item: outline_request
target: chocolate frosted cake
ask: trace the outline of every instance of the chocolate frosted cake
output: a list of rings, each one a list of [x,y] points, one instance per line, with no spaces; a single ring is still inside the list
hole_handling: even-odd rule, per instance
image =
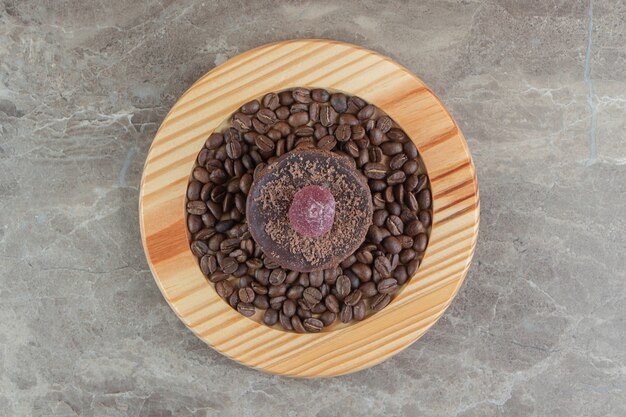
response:
[[[255,179],[247,199],[248,227],[253,238],[263,249],[265,254],[282,267],[296,271],[305,272],[335,267],[358,248],[364,240],[369,227],[372,223],[372,200],[366,179],[354,166],[348,158],[324,150],[297,150],[286,154],[267,167],[259,178]]]

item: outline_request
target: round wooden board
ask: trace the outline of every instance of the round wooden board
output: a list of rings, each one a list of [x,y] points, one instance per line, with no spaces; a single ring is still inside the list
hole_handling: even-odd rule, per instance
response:
[[[149,151],[142,178],[139,204],[142,239],[148,262],[162,294],[181,320],[200,338],[219,352],[243,364],[270,373],[301,377],[334,376],[353,372],[372,366],[401,351],[422,336],[444,312],[456,294],[466,274],[474,251],[479,221],[479,198],[474,166],[464,138],[448,111],[424,83],[406,69],[388,58],[353,45],[327,40],[293,40],[266,45],[236,56],[203,76],[179,99],[163,122]],[[323,87],[357,95],[378,106],[397,122],[416,144],[430,177],[433,200],[433,224],[429,244],[421,266],[403,290],[385,309],[361,322],[340,329],[314,334],[299,334],[273,329],[242,316],[223,301],[203,275],[189,247],[186,229],[185,210],[186,187],[197,154],[208,136],[243,103],[267,93],[298,86]]]

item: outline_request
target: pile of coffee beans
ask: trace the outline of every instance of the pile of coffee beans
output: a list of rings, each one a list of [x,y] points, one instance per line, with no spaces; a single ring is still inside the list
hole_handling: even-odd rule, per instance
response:
[[[339,320],[343,323],[361,320],[387,306],[396,292],[417,270],[427,246],[432,216],[432,199],[428,179],[414,144],[389,116],[359,97],[321,89],[297,88],[270,94],[245,104],[231,117],[229,126],[211,135],[198,155],[187,191],[187,220],[191,251],[199,260],[200,269],[215,286],[216,292],[241,314],[251,317],[259,310],[265,310],[260,319],[268,326],[280,325],[284,329],[299,332],[318,332]],[[348,156],[368,180],[374,206],[373,223],[362,246],[334,268],[307,273],[285,270],[265,256],[262,249],[251,237],[245,218],[246,201],[253,179],[280,156],[294,149],[323,149]]]

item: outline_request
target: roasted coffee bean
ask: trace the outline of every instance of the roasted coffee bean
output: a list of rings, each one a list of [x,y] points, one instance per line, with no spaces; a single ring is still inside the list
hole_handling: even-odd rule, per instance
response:
[[[415,145],[412,141],[409,140],[403,144],[403,148],[405,153],[407,154],[408,158],[413,159],[418,157],[418,153],[417,149]]]
[[[370,186],[371,191],[375,193],[384,191],[386,189],[387,185],[385,181],[380,179],[370,179],[368,182],[369,188]]]
[[[270,126],[277,122],[278,119],[276,113],[270,109],[269,108],[265,108],[258,111],[256,115],[257,119],[263,123],[269,126]],[[261,133],[263,132],[258,132]]]
[[[318,271],[313,271],[309,273],[309,278],[310,286],[315,287],[319,287],[323,284],[324,280],[323,270],[316,270]]]
[[[230,306],[235,309],[236,309],[240,301],[238,295],[237,291],[233,291],[233,292],[230,297],[228,297],[227,301]]]
[[[393,127],[393,121],[387,116],[382,116],[377,120],[376,125],[377,128],[386,133],[387,132]]]
[[[317,102],[326,102],[329,100],[330,96],[329,92],[323,89],[315,89],[311,90],[311,94],[310,94],[312,99]]]
[[[409,262],[406,266],[406,268],[408,276],[412,276],[416,272],[419,267],[420,263],[419,259],[416,258]]]
[[[380,163],[369,163],[364,166],[363,172],[366,177],[373,179],[384,179],[387,173],[387,169],[384,164]]]
[[[321,292],[317,289],[313,287],[309,287],[304,290],[303,294],[303,298],[310,307],[311,307],[320,302],[322,298],[322,296]]]
[[[413,174],[416,173],[419,167],[418,163],[414,160],[408,160],[402,167],[402,169],[408,177],[408,176]]]
[[[357,303],[357,304],[353,306],[353,319],[357,321],[360,321],[364,319],[366,315],[366,307],[365,302],[362,300]]]
[[[403,142],[406,140],[406,136],[402,130],[397,128],[392,128],[387,132],[387,136],[393,141],[399,142]]]
[[[295,114],[301,112],[308,112],[309,110],[309,106],[305,104],[299,103],[294,103],[290,108],[290,112],[291,114]]]
[[[331,325],[331,324],[335,322],[337,316],[336,313],[334,313],[330,311],[326,311],[320,315],[319,320],[322,321],[323,325],[326,327]]]
[[[278,320],[278,311],[271,308],[265,311],[263,318],[263,323],[269,326],[272,326],[276,324]]]
[[[340,304],[335,295],[331,294],[325,298],[324,303],[324,304],[328,310],[334,313],[338,313],[340,308]]]
[[[308,318],[303,321],[303,325],[306,330],[307,331],[313,333],[319,332],[324,326],[323,322],[320,320],[316,318]]]
[[[427,246],[428,240],[428,236],[424,233],[419,233],[415,238],[414,242],[413,249],[419,252],[424,252]]]
[[[330,151],[331,150],[336,146],[337,142],[334,136],[328,135],[326,135],[319,140],[317,145],[319,149]]]
[[[326,311],[326,309],[325,305],[321,302],[311,308],[311,313],[316,314],[320,314]]]
[[[346,323],[350,322],[352,320],[353,316],[353,311],[351,306],[345,305],[344,305],[341,310],[339,316],[341,322]]]
[[[389,234],[389,232],[385,229],[379,227],[375,225],[371,225],[369,229],[367,235],[368,240],[373,243],[376,244],[380,244]]]
[[[361,283],[360,279],[350,270],[346,271],[345,272],[346,276],[348,276],[350,280],[351,284],[351,289],[354,290],[359,288]]]
[[[332,107],[336,112],[340,113],[344,113],[347,109],[347,103],[348,99],[346,95],[342,93],[335,93],[331,95],[330,99],[330,103]]]
[[[240,109],[242,113],[250,115],[256,113],[260,108],[260,104],[258,100],[253,100],[244,104]]]
[[[230,276],[229,274],[225,274],[221,272],[215,272],[209,277],[209,281],[215,283],[226,280],[230,278]]]
[[[394,187],[390,186],[386,188],[383,194],[383,196],[385,200],[386,203],[390,203],[395,201],[395,197],[393,192],[393,188]]]
[[[279,312],[279,321],[282,327],[286,330],[293,330],[293,327],[291,323],[291,318],[284,315],[281,310],[281,312]]]
[[[247,317],[253,316],[254,315],[256,311],[254,306],[255,305],[247,303],[241,302],[237,305],[237,311],[241,314]]]
[[[360,152],[358,147],[353,141],[349,141],[345,143],[343,147],[346,153],[352,157],[354,158],[358,158],[359,156],[359,152]]]
[[[231,122],[234,127],[241,132],[245,132],[249,130],[252,126],[252,116],[242,113],[236,113],[232,118]]]
[[[336,282],[338,276],[341,275],[341,268],[337,267],[338,268],[334,268],[326,269],[324,272],[324,279],[325,283],[329,286],[334,286]]]
[[[391,299],[390,295],[381,293],[373,297],[371,301],[370,306],[373,311],[377,312],[381,310],[387,306],[390,303]]]
[[[302,323],[302,320],[296,315],[295,315],[291,317],[291,324],[294,330],[298,333],[306,333],[307,330],[305,328]]]
[[[298,285],[300,285],[304,287],[308,287],[310,284],[309,277],[308,273],[301,273],[298,278]]]
[[[271,298],[269,300],[271,308],[278,310],[282,310],[281,309],[284,302],[287,298],[285,296],[281,295],[276,296],[272,297],[268,292],[268,296]]]
[[[201,216],[203,224],[207,227],[213,227],[216,223],[217,221],[215,217],[212,213],[208,212]]]
[[[386,138],[384,132],[377,128],[373,128],[369,133],[370,141],[372,145],[379,146],[385,142],[386,142]]]
[[[265,286],[269,285],[269,277],[271,273],[271,271],[267,269],[263,268],[259,269],[255,272],[255,279],[261,284]]]
[[[359,152],[357,160],[357,167],[361,168],[370,161],[369,157],[369,153],[367,149],[360,149]]]
[[[426,210],[423,210],[419,212],[418,217],[419,219],[426,228],[430,227],[431,223],[431,217],[430,213]]]
[[[419,175],[418,180],[418,181],[415,192],[416,191],[417,192],[423,191],[422,190],[426,189],[428,181],[428,177],[427,179],[426,175]]]
[[[264,285],[263,285],[256,281],[253,281],[251,284],[251,288],[252,288],[254,292],[260,295],[264,295],[268,294],[268,288]]]
[[[377,286],[377,291],[382,294],[388,294],[392,293],[396,291],[398,286],[396,279],[392,278],[386,278],[378,283]]]
[[[234,198],[233,194],[226,194],[222,203],[222,212],[227,213],[234,208]]]
[[[202,182],[196,181],[191,181],[187,189],[187,198],[190,200],[196,200],[200,199],[200,192],[203,186]]]
[[[374,212],[373,217],[373,224],[379,227],[380,227],[384,226],[387,219],[389,215],[387,211],[383,209],[379,209]]]
[[[275,112],[276,116],[278,120],[285,120],[289,117],[291,113],[289,107],[285,106],[280,106],[282,107],[277,108]]]
[[[414,250],[410,249],[404,249],[399,255],[399,261],[403,264],[407,264],[411,261],[416,258],[416,253]]]
[[[380,147],[383,153],[384,154],[388,156],[393,156],[402,152],[403,148],[402,144],[398,142],[384,142]]]
[[[227,274],[231,274],[235,272],[239,266],[238,262],[233,258],[229,257],[225,258],[221,265],[222,271],[223,272]]]
[[[402,250],[402,246],[398,238],[394,236],[389,236],[384,239],[382,243],[384,248],[390,253],[393,254],[398,254]]]
[[[387,203],[386,206],[387,211],[389,211],[390,215],[394,215],[399,216],[401,213],[401,209],[402,209],[401,205],[397,202],[393,201],[395,202]]]
[[[356,261],[356,256],[353,254],[344,259],[340,264],[341,267],[345,269],[346,269],[353,265]]]
[[[357,116],[360,120],[364,120],[369,119],[373,116],[376,110],[376,107],[370,104],[369,104],[360,109],[360,110],[357,115]]]
[[[223,280],[216,283],[215,288],[218,295],[223,298],[228,298],[234,292],[234,288],[232,284],[228,281],[227,280]]]
[[[339,125],[345,125],[354,126],[359,125],[359,121],[356,116],[352,114],[344,113],[345,114],[340,114],[338,120]]]
[[[187,217],[187,223],[188,229],[192,234],[198,232],[203,227],[203,223],[200,216],[191,214]],[[205,208],[206,210],[206,206],[205,204]]]
[[[268,137],[264,135],[258,135],[255,140],[255,143],[261,152],[269,152],[273,151],[275,147],[275,143]]]
[[[390,260],[384,256],[378,256],[375,260],[374,267],[379,274],[383,277],[389,277],[393,269]]]
[[[311,94],[311,91],[307,89],[303,88],[295,88],[292,92],[292,96],[295,102],[307,104],[312,102]]]
[[[274,285],[270,285],[269,287],[268,294],[271,298],[272,297],[282,296],[286,294],[287,286],[283,283],[284,284]]]
[[[260,134],[265,134],[271,129],[271,125],[266,124],[262,122],[257,118],[252,119],[252,123],[254,131]]]
[[[299,272],[295,271],[292,271],[288,272],[285,280],[285,284],[291,285],[292,284],[297,280],[299,276]]]
[[[272,271],[269,278],[269,283],[274,286],[278,285],[283,284],[286,278],[286,272],[281,268],[277,268]]]
[[[231,229],[235,224],[236,223],[232,220],[226,220],[216,223],[215,227],[215,231],[219,233],[224,233]]]
[[[268,93],[263,97],[262,102],[263,106],[271,110],[274,110],[279,107],[280,103],[279,99],[277,94],[273,93]]]
[[[397,237],[403,249],[407,249],[412,247],[413,245],[413,240],[410,236],[402,235]]]
[[[290,126],[295,127],[306,125],[309,121],[309,117],[308,113],[304,112],[300,112],[292,114],[289,118],[288,122]]]
[[[405,198],[405,202],[407,206],[410,210],[415,211],[419,210],[419,204],[414,194],[410,193],[406,193]]]
[[[283,302],[282,309],[282,311],[285,316],[289,317],[293,316],[296,312],[296,308],[297,308],[296,304],[293,300],[289,299],[288,299]]]
[[[210,174],[209,177],[210,181],[218,185],[223,184],[227,182],[229,178],[228,174],[222,169],[213,169]]]
[[[214,150],[219,148],[224,142],[224,138],[222,134],[220,133],[214,133],[209,136],[205,143],[205,147],[208,149]]]
[[[348,125],[341,125],[336,128],[334,135],[339,142],[346,142],[350,139],[351,135],[351,127]]]
[[[398,184],[394,186],[393,185],[394,200],[398,202],[403,202],[405,198],[405,192],[403,184]]]
[[[417,199],[420,209],[424,210],[430,208],[431,204],[431,195],[430,190],[426,189],[424,189],[417,194]]]
[[[192,175],[194,179],[204,184],[210,181],[210,176],[208,171],[203,167],[195,167],[193,171]]]
[[[239,298],[241,302],[246,303],[251,303],[253,302],[256,295],[253,289],[249,287],[244,287],[246,288],[240,288],[238,292]]]
[[[279,102],[282,105],[288,106],[294,103],[293,97],[291,91],[287,90],[279,93],[278,92]]]
[[[361,299],[362,298],[362,294],[360,290],[356,288],[356,290],[350,293],[344,300],[345,305],[352,306],[356,305]]]
[[[398,287],[404,285],[407,281],[409,277],[406,267],[403,265],[399,265],[394,272],[394,277],[398,283]]]
[[[383,155],[382,150],[378,147],[372,147],[368,150],[370,162],[381,162],[383,159]]]
[[[352,272],[358,277],[360,281],[365,282],[371,280],[371,276],[372,272],[370,267],[368,265],[358,262],[351,266],[351,268]]]
[[[407,178],[404,185],[407,192],[412,192],[416,190],[419,180],[417,175],[413,174],[408,177]]]
[[[329,127],[336,123],[338,116],[337,112],[335,111],[333,107],[325,105],[321,107],[319,116],[321,124],[326,127]]]
[[[373,262],[373,256],[371,252],[367,250],[361,249],[363,250],[359,250],[356,254],[356,261],[362,264],[369,265]]]
[[[304,300],[301,299],[297,301],[299,306],[296,312],[296,313],[299,317],[303,319],[307,318],[312,317],[313,314]]]
[[[408,161],[408,159],[407,155],[403,153],[400,153],[394,156],[393,156],[391,160],[389,161],[389,165],[392,170],[398,170],[402,168],[404,164]]]
[[[288,289],[286,294],[287,298],[295,300],[301,298],[304,290],[304,287],[303,287],[299,285],[295,285],[297,286],[293,286]]]
[[[203,241],[199,240],[197,240],[192,242],[190,246],[193,253],[196,257],[201,257],[208,252],[209,248],[207,244]]]
[[[392,236],[398,236],[404,233],[404,225],[401,219],[397,216],[393,215],[388,217],[385,224],[387,229],[390,232]]]
[[[204,255],[201,259],[200,264],[200,268],[203,273],[203,274],[208,276],[214,273],[217,269],[217,264],[216,257],[212,255]]]
[[[314,134],[314,130],[312,127],[308,126],[304,125],[306,126],[301,126],[297,128],[294,130],[294,134],[298,137],[309,137],[313,135]]]
[[[224,235],[220,234],[215,234],[209,239],[208,244],[210,250],[215,252],[219,251],[221,242],[226,238]]]
[[[338,297],[342,298],[343,299],[344,298],[350,293],[351,289],[351,282],[349,277],[345,275],[340,275],[337,279],[335,286],[337,293]]]
[[[375,295],[378,293],[376,283],[375,283],[371,281],[363,284],[359,287],[359,291],[361,291],[362,295],[363,298],[367,298]]]
[[[426,230],[423,224],[418,220],[414,220],[407,224],[407,225],[405,229],[405,233],[409,236],[414,237],[421,233],[424,233]]]

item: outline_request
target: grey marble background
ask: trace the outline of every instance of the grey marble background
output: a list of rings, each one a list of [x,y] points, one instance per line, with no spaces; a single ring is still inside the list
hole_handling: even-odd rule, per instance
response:
[[[625,416],[626,408],[626,4],[623,0],[529,0],[382,2],[349,0],[313,2],[271,1],[153,1],[2,0],[0,10],[0,416],[341,416],[345,415],[434,416]],[[247,49],[272,41],[320,36],[356,43],[393,57],[424,79],[441,97],[465,132],[477,166],[482,202],[482,224],[476,255],[468,279],[446,315],[418,343],[377,367],[353,375],[323,380],[295,380],[270,376],[237,365],[208,348],[181,324],[162,298],[148,271],[140,243],[137,208],[138,185],[145,156],[159,123],[180,94],[200,75]]]

